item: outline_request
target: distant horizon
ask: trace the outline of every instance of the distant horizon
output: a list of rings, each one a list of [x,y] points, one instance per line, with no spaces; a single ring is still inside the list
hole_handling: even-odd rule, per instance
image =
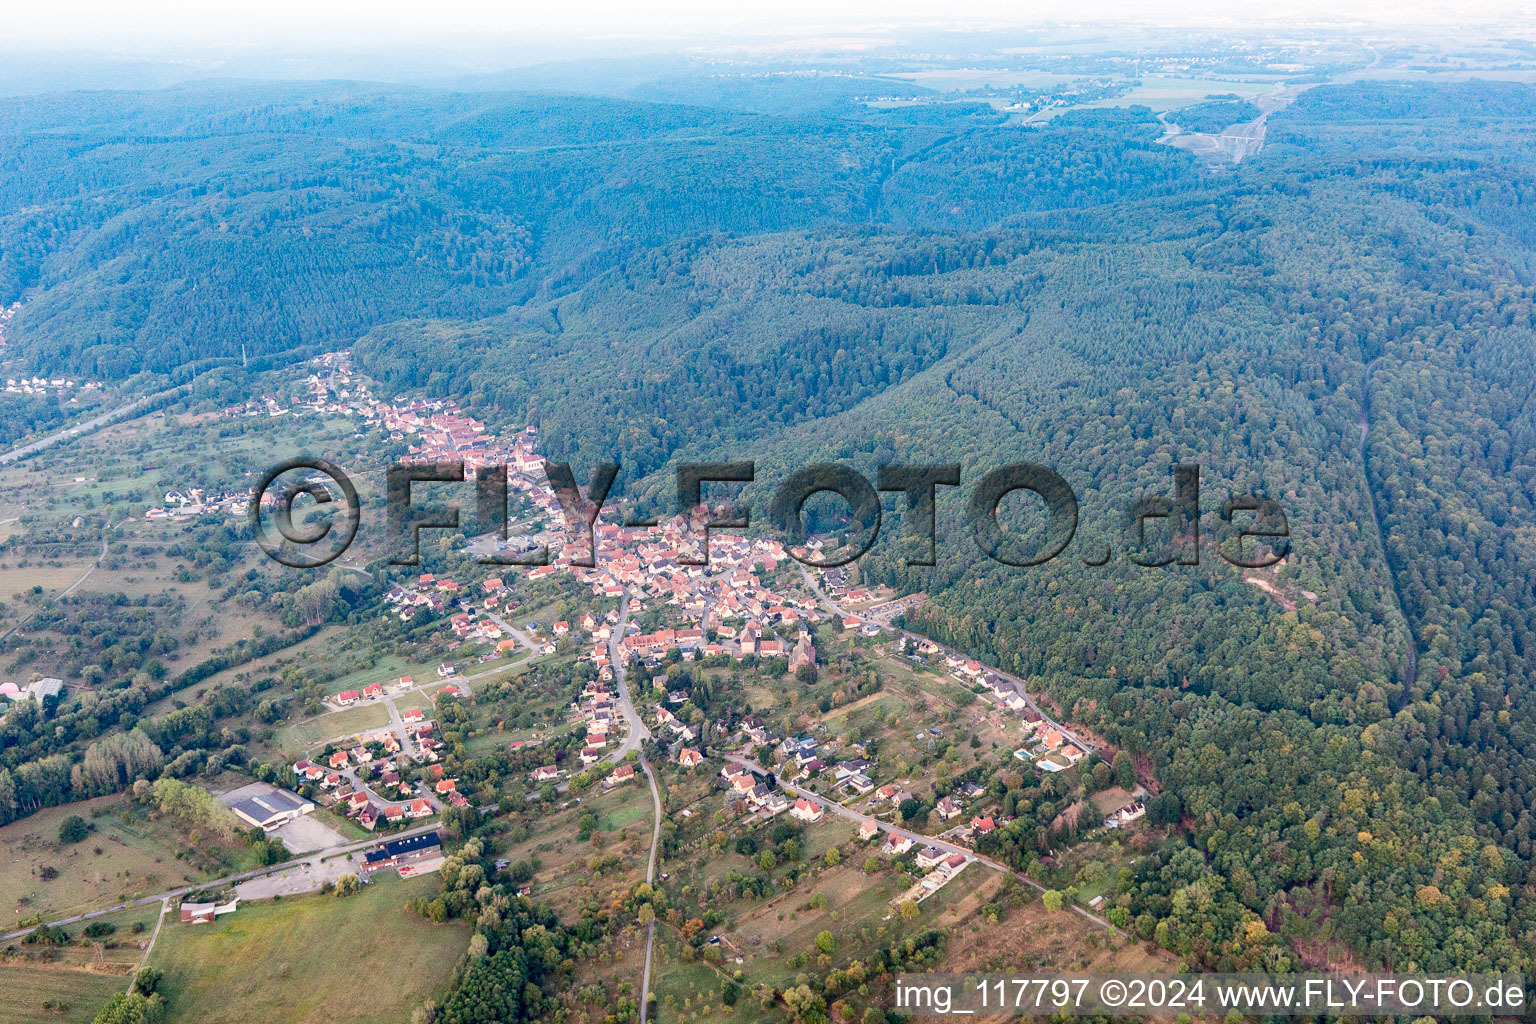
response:
[[[93,6],[67,0],[62,7],[28,11],[0,39],[0,98],[86,90],[152,90],[218,81],[351,82],[475,91],[613,92],[614,83],[662,73],[691,75],[719,61],[721,69],[779,67],[889,75],[892,60],[915,67],[938,52],[949,66],[969,58],[991,62],[1018,52],[1022,64],[1062,47],[1093,47],[1127,53],[1187,52],[1192,40],[1251,37],[1290,47],[1343,42],[1438,46],[1449,38],[1476,48],[1479,39],[1520,39],[1536,45],[1536,0],[1481,3],[1475,17],[1434,4],[1359,4],[1343,9],[1304,0],[1247,13],[1208,5],[1183,8],[1176,18],[1161,19],[1110,0],[1093,0],[1067,21],[1056,8],[1002,14],[982,6],[940,16],[911,1],[877,15],[846,3],[811,15],[792,4],[773,17],[763,12],[729,21],[701,16],[682,24],[693,0],[669,4],[643,31],[622,21],[592,25],[604,3],[588,3],[563,25],[520,29],[473,3],[457,3],[431,24],[416,24],[398,4],[343,24],[347,3],[304,15],[285,3],[248,19],[219,21],[194,12],[175,20],[175,0],[140,5],[143,22],[114,32],[115,14],[77,19],[90,29],[70,30],[66,15]],[[465,19],[485,15],[485,28],[474,28]]]
[[[1285,31],[1499,25],[1536,36],[1536,3],[1531,0],[1483,0],[1475,4],[1370,1],[1339,4],[1318,0],[1286,0],[1266,4],[1202,0],[1155,9],[1123,0],[1087,0],[1083,3],[1024,5],[983,0],[962,8],[932,0],[835,0],[832,4],[798,0],[727,12],[701,0],[673,0],[641,6],[598,0],[556,5],[519,5],[510,9],[476,0],[456,0],[426,8],[393,0],[371,5],[352,0],[228,5],[216,12],[184,0],[155,0],[122,6],[95,0],[66,0],[13,13],[0,40],[0,53],[63,57],[125,57],[135,59],[217,60],[256,55],[348,55],[439,47],[515,54],[520,50],[605,53],[661,47],[709,50],[717,47],[796,44],[839,36],[850,49],[886,33],[1003,31],[1020,29],[1112,27],[1247,31]]]

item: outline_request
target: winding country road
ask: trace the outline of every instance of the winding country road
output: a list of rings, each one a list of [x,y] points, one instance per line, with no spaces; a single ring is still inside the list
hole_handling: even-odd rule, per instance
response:
[[[25,445],[0,453],[0,465],[21,459],[59,443],[91,432],[103,426],[129,418],[140,409],[156,400],[174,395],[189,385],[181,385],[174,388],[144,397],[124,406],[105,412],[85,421],[58,431]]]
[[[100,552],[97,558],[86,570],[83,574],[67,587],[50,597],[41,604],[29,615],[14,626],[0,638],[1,644],[21,629],[45,607],[70,594],[88,579],[101,564],[108,550],[110,531],[114,528],[109,522],[103,529]]]
[[[958,853],[970,860],[1012,876],[1040,893],[1048,891],[1045,886],[997,861],[964,847],[878,819],[804,788],[790,786],[797,795],[817,804],[827,811],[853,822],[861,824],[873,822],[883,830],[900,835],[916,843],[934,847],[952,854]],[[759,763],[739,755],[723,754],[724,759],[742,766],[759,776],[769,775],[769,769]],[[1110,922],[1073,903],[1070,909],[1079,916],[1104,929],[1110,929]]]
[[[165,919],[170,909],[170,899],[162,899],[160,912],[156,919],[155,927],[140,959],[138,970],[141,970],[148,965],[149,960],[162,928]],[[139,971],[135,971],[129,978],[127,993],[131,994]]]
[[[204,889],[223,886],[265,876],[308,864],[317,864],[321,861],[337,856],[366,850],[389,841],[406,838],[435,830],[440,826],[432,824],[381,837],[312,852],[302,857],[237,874],[229,875],[88,912],[0,934],[0,942],[22,937],[42,927],[59,927],[86,921],[157,902],[164,902]]]
[[[627,737],[611,757],[616,764],[632,749],[639,754],[639,762],[648,782],[653,802],[653,835],[646,877],[647,884],[654,885],[659,849],[659,840],[662,810],[658,787],[652,767],[641,749],[641,742],[651,736],[634,705],[626,679],[627,663],[622,646],[628,615],[630,598],[627,593],[621,598],[618,619],[609,637],[609,654],[619,698],[619,708],[629,725]],[[654,919],[647,927],[647,931],[639,1017],[639,1024],[647,1024],[655,927]]]
[[[647,884],[654,885],[659,849],[659,837],[662,814],[659,792],[651,766],[642,753],[640,760],[641,765],[649,783],[653,800],[654,821],[652,843],[646,878]],[[640,1024],[646,1024],[650,994],[650,980],[652,968],[655,923],[653,919],[647,929],[646,949],[641,991]]]
[[[1091,753],[1096,749],[1095,745],[1076,736],[1068,727],[1056,720],[1029,695],[1024,680],[999,668],[983,664],[983,668],[1009,682],[1030,708],[1037,713],[1046,724],[1060,732],[1067,740]],[[823,590],[803,563],[798,563],[804,582],[825,608],[841,618],[856,617],[836,604]],[[919,634],[882,623],[874,622],[883,633],[896,633],[914,642],[924,642],[935,643],[946,653],[962,654]],[[970,661],[970,655],[963,655]]]
[[[644,740],[651,738],[651,733],[644,723],[633,701],[631,692],[626,682],[627,662],[622,646],[629,610],[629,597],[626,593],[621,599],[618,619],[609,635],[609,658],[613,668],[619,709],[628,724],[628,733],[624,741],[609,757],[617,764],[630,750],[639,751]],[[652,788],[654,793],[655,786],[653,781]]]

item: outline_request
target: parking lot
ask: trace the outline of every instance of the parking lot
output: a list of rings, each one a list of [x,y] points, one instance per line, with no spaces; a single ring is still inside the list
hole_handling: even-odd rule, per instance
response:
[[[295,855],[345,845],[349,842],[348,838],[311,815],[306,815],[286,823],[271,833],[282,839],[288,850]]]
[[[292,896],[318,891],[326,881],[334,881],[345,873],[363,874],[363,853],[356,853],[341,857],[337,857],[321,863],[312,860],[277,873],[236,885],[236,892],[241,900],[269,899],[275,896]]]

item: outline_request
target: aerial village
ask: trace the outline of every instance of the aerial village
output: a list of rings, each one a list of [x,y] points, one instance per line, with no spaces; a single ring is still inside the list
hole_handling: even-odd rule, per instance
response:
[[[678,772],[713,771],[727,801],[741,813],[815,824],[831,813],[858,824],[858,835],[891,857],[906,857],[926,874],[892,903],[925,899],[975,859],[975,839],[1007,823],[994,812],[971,811],[988,804],[984,789],[972,783],[933,802],[933,813],[944,829],[931,837],[900,827],[900,807],[919,796],[920,779],[893,776],[856,744],[843,745],[823,735],[778,735],[760,714],[709,724],[679,715],[690,694],[668,686],[668,665],[784,661],[787,673],[814,672],[821,660],[817,628],[833,626],[835,642],[860,644],[901,662],[924,665],[972,692],[1010,732],[1012,758],[1047,776],[1074,767],[1095,749],[1026,693],[1020,680],[891,622],[923,598],[857,584],[845,569],[808,569],[792,556],[813,559],[820,537],[791,553],[776,539],[715,530],[704,565],[698,523],[677,516],[652,526],[619,526],[605,509],[592,525],[590,551],[572,528],[545,474],[536,427],[501,438],[450,401],[381,402],[341,353],[323,357],[303,383],[304,401],[286,404],[273,394],[225,411],[226,416],[349,416],[388,432],[414,461],[464,461],[468,473],[504,464],[514,510],[508,536],[473,538],[472,552],[514,557],[547,547],[547,564],[489,566],[459,578],[427,572],[391,582],[386,599],[392,613],[407,623],[424,611],[443,622],[461,662],[439,665],[433,697],[474,698],[469,683],[455,681],[467,658],[478,666],[516,658],[541,659],[567,653],[594,671],[569,709],[570,724],[585,733],[576,758],[536,765],[526,774],[531,785],[561,787],[575,773],[601,769],[606,790],[622,786],[638,776],[633,754],[651,740]],[[390,709],[392,725],[352,736],[292,765],[300,795],[288,794],[234,808],[244,820],[268,829],[320,805],[336,809],[369,831],[401,831],[468,802],[454,777],[444,777],[435,723],[422,706],[395,707],[398,699],[420,689],[409,675],[332,693],[325,704],[332,711],[378,703]],[[527,589],[546,582],[586,593],[586,609],[555,621],[520,620]],[[242,496],[195,491],[169,494],[160,515],[245,514]],[[1127,826],[1146,812],[1136,799],[1107,815],[1104,828]],[[519,738],[510,748],[526,754],[540,740]],[[645,631],[638,622],[649,610],[656,627]],[[939,729],[930,727],[917,737],[932,742]]]

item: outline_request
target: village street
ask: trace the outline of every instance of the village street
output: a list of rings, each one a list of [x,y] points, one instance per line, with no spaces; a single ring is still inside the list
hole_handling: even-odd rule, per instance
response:
[[[1095,745],[1078,737],[1067,727],[1052,716],[1028,693],[1024,680],[999,668],[982,664],[984,671],[1007,681],[1026,703],[1048,726],[1057,730],[1067,740],[1090,753],[1096,749]],[[859,618],[858,613],[848,611],[836,604],[817,582],[814,576],[803,563],[799,563],[799,568],[806,585],[816,596],[825,608],[842,619]],[[897,629],[887,623],[875,622],[882,633],[896,634],[915,643],[929,643],[937,647],[942,655],[963,657],[966,661],[974,660],[970,656],[947,647],[917,633]]]
[[[634,704],[629,687],[626,682],[627,656],[621,647],[627,624],[630,600],[627,593],[621,598],[617,622],[610,633],[609,642],[610,661],[613,667],[620,712],[628,724],[627,736],[610,757],[615,763],[621,762],[630,750],[640,750],[641,742],[652,737]]]
[[[0,934],[0,943],[22,937],[41,927],[59,927],[91,920],[121,911],[181,897],[189,893],[226,886],[286,872],[307,864],[319,871],[323,862],[353,853],[364,852],[391,840],[401,839],[437,830],[438,825],[421,826],[384,837],[375,838],[325,850],[278,864],[222,877],[129,901],[122,902],[100,909]]]
[[[874,823],[884,831],[897,834],[925,846],[931,846],[951,854],[958,853],[973,861],[1010,875],[1039,892],[1045,892],[1046,888],[1021,872],[1017,872],[1003,864],[967,848],[881,820],[805,789],[790,786],[797,795],[817,804],[827,811],[858,824]],[[768,776],[770,769],[748,758],[733,754],[723,754],[724,760],[743,766],[758,776]],[[1112,927],[1109,922],[1074,904],[1071,909],[1080,916],[1102,928],[1108,929]]]

